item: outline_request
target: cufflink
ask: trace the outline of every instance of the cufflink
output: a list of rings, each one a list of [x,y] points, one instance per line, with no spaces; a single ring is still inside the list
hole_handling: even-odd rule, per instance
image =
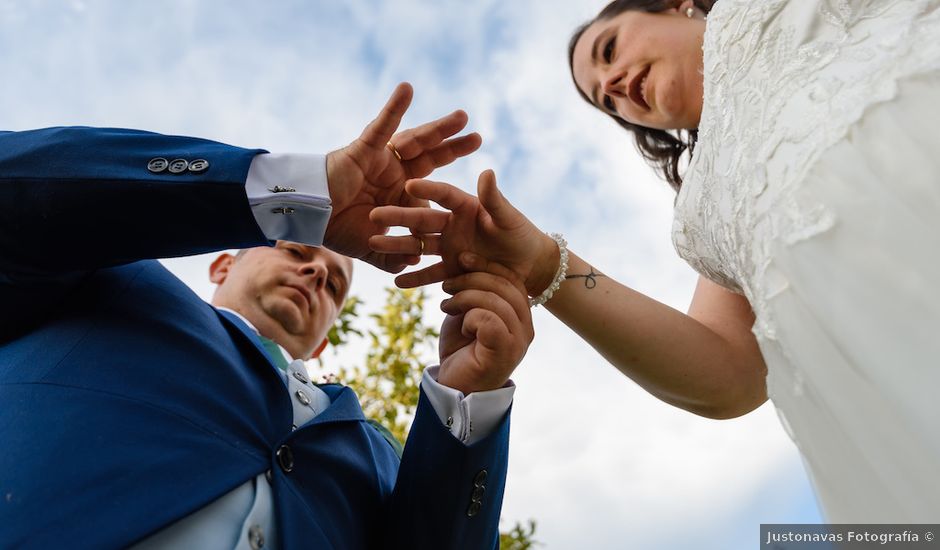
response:
[[[277,185],[272,188],[268,189],[273,193],[292,192],[296,192],[296,189],[291,187],[287,187],[277,186]]]

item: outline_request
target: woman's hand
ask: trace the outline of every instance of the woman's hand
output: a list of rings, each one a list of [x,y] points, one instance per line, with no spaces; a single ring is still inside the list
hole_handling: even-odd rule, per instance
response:
[[[424,180],[411,180],[406,185],[406,192],[416,199],[433,201],[451,211],[389,206],[374,208],[369,217],[377,225],[407,227],[412,236],[373,236],[368,243],[374,251],[386,254],[426,254],[441,255],[442,261],[430,267],[396,277],[396,284],[404,289],[442,281],[468,270],[485,270],[488,262],[496,262],[511,269],[522,280],[529,295],[537,295],[550,285],[558,266],[559,256],[557,245],[508,202],[497,188],[494,172],[487,170],[480,175],[478,182],[479,199],[449,184]]]

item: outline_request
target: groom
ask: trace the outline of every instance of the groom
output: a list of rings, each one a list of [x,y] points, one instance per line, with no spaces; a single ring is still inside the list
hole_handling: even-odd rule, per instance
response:
[[[275,155],[200,140],[123,130],[66,128],[0,134],[0,442],[0,540],[16,548],[74,547],[327,548],[494,548],[506,469],[511,374],[533,336],[523,291],[503,278],[491,277],[458,299],[441,332],[441,367],[426,371],[416,417],[400,463],[392,444],[366,422],[353,391],[339,385],[311,385],[300,361],[316,354],[347,293],[353,264],[336,250],[393,271],[415,261],[415,254],[382,255],[368,252],[367,239],[379,230],[366,219],[375,205],[418,204],[403,192],[404,182],[477,149],[477,135],[452,138],[467,122],[461,112],[392,136],[412,96],[403,85],[358,140],[326,157]],[[211,279],[220,285],[210,307],[153,259],[228,248],[249,249],[236,256],[222,255],[211,266]]]

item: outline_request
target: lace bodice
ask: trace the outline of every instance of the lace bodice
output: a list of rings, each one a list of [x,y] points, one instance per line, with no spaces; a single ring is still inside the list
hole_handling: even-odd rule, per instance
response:
[[[838,221],[829,207],[817,203],[799,187],[806,174],[827,148],[841,139],[870,105],[893,98],[899,77],[934,68],[940,47],[940,0],[719,0],[709,15],[704,42],[704,104],[699,129],[699,141],[676,202],[673,238],[678,253],[706,277],[749,298],[758,318],[755,332],[772,337],[773,327],[760,315],[763,302],[787,286],[785,281],[773,281],[764,277],[774,246],[792,244],[829,229]]]

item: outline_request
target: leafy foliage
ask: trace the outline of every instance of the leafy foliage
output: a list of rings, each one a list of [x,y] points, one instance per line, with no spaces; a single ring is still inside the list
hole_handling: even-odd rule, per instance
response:
[[[366,416],[380,422],[400,441],[405,441],[418,401],[420,379],[427,355],[434,352],[438,330],[423,324],[423,305],[426,298],[425,292],[420,289],[399,290],[386,288],[386,303],[380,312],[368,316],[374,321],[376,328],[367,332],[370,343],[363,368],[340,368],[338,378],[357,392]]]
[[[500,550],[529,550],[533,548],[537,545],[542,545],[533,539],[536,528],[536,524],[535,520],[529,519],[526,529],[521,523],[517,522],[513,528],[507,532],[501,532],[499,540],[500,544]]]
[[[334,325],[330,328],[328,335],[329,343],[334,349],[349,342],[350,334],[354,334],[360,337],[364,334],[353,326],[353,322],[358,319],[358,307],[362,304],[362,300],[354,295],[347,298]],[[319,364],[323,365],[322,357]]]

